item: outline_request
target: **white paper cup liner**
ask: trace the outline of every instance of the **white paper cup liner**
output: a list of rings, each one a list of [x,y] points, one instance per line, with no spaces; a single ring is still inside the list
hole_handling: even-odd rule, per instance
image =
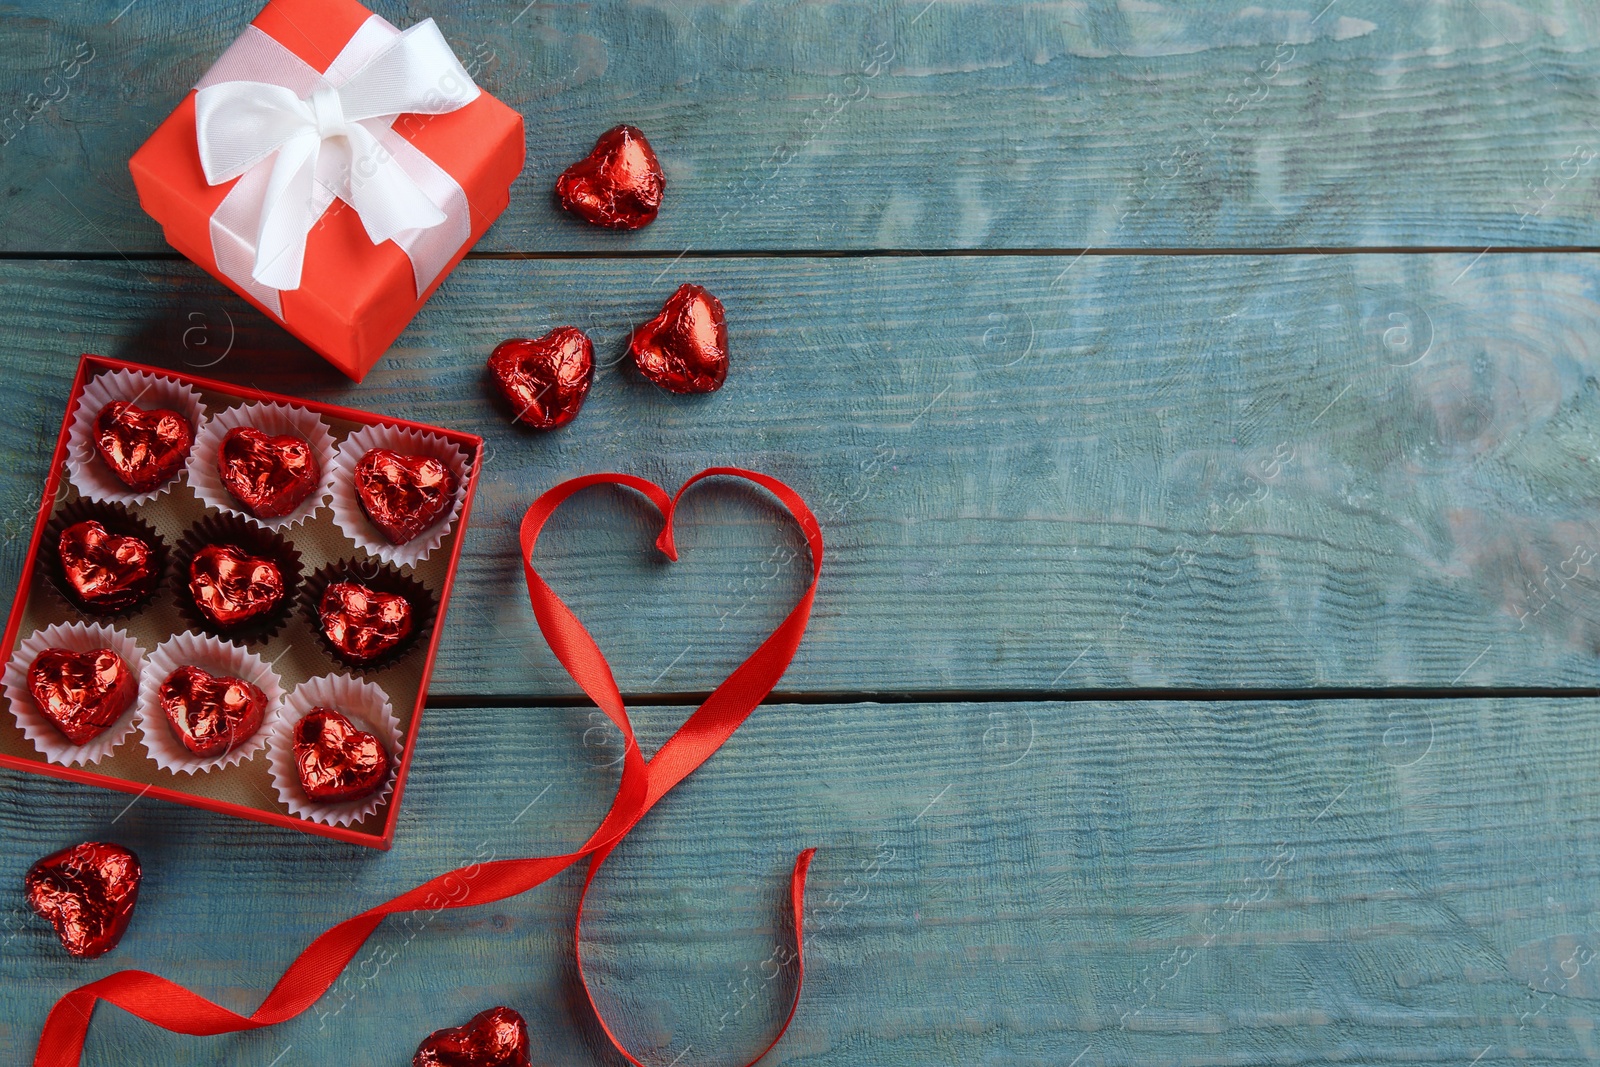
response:
[[[206,416],[206,409],[197,391],[185,384],[166,377],[145,372],[118,369],[99,374],[86,383],[69,433],[66,463],[70,480],[84,496],[94,500],[133,505],[145,504],[171,489],[182,475],[184,467],[180,467],[161,486],[139,493],[122,482],[98,454],[93,442],[93,424],[104,405],[117,401],[130,401],[143,410],[162,408],[176,411],[188,418],[195,441],[190,454],[192,459]]]
[[[53,722],[40,712],[27,683],[27,674],[35,658],[48,648],[62,648],[77,652],[108,648],[120,655],[142,684],[145,653],[135,640],[124,631],[101,624],[66,623],[57,624],[36,632],[23,641],[5,668],[2,682],[6,699],[19,726],[35,747],[49,762],[68,766],[93,764],[106,756],[134,731],[139,703],[136,695],[122,715],[106,730],[82,745],[74,744],[57,729]]]
[[[306,409],[279,403],[253,403],[223,410],[210,417],[196,438],[188,463],[188,474],[191,487],[202,502],[223,512],[238,515],[269,530],[283,530],[302,523],[318,512],[327,499],[333,483],[336,445],[329,427],[317,414]],[[218,468],[220,446],[228,432],[238,427],[252,427],[270,436],[293,434],[306,440],[317,455],[321,470],[320,484],[290,513],[279,518],[263,519],[250,515],[223,485]]]
[[[389,798],[402,757],[403,741],[399,722],[383,689],[376,684],[342,674],[313,677],[297,687],[284,703],[283,710],[274,722],[269,740],[269,762],[273,782],[280,800],[298,817],[328,825],[348,826],[376,812]],[[306,795],[294,762],[293,739],[295,726],[317,706],[339,711],[359,729],[374,734],[392,757],[387,781],[369,796],[338,802],[315,802]]]
[[[265,660],[242,647],[193,631],[177,634],[158,645],[146,663],[140,690],[138,718],[144,746],[156,764],[174,773],[194,774],[231,766],[254,756],[265,744],[279,714],[284,692],[280,679]],[[178,668],[188,665],[198,666],[215,676],[228,676],[248,681],[262,690],[267,702],[261,725],[253,736],[223,754],[209,757],[199,756],[187,749],[176,736],[159,702],[160,685]]]
[[[358,547],[387,562],[402,566],[414,566],[427,558],[444,540],[459,517],[466,490],[469,458],[461,448],[441,436],[410,428],[379,424],[366,427],[352,434],[340,445],[335,462],[336,473],[332,489],[332,511],[337,525]],[[361,459],[373,448],[383,448],[405,455],[426,455],[442,460],[455,476],[456,485],[450,504],[437,522],[403,545],[392,544],[368,517],[361,505],[355,486],[355,469]]]

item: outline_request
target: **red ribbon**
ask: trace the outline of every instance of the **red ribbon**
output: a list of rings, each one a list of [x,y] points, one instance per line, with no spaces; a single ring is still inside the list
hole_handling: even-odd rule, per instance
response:
[[[582,971],[581,932],[583,898],[607,857],[656,802],[711,756],[772,690],[795,655],[810,616],[823,557],[821,530],[804,500],[784,483],[762,473],[716,466],[691,477],[672,498],[649,480],[618,473],[593,474],[563,482],[540,496],[527,510],[520,528],[521,551],[531,603],[540,630],[565,669],[624,735],[626,746],[620,785],[608,814],[583,846],[569,854],[476,863],[441,875],[324,931],[297,957],[253,1013],[242,1016],[155,974],[134,970],[117,972],[67,993],[52,1007],[39,1041],[33,1067],[78,1067],[95,1005],[103,1000],[170,1032],[206,1036],[267,1027],[301,1015],[329,989],[386,916],[399,912],[469,907],[506,899],[534,888],[585,857],[590,865],[578,905],[574,934],[580,979],[601,1027],[617,1050],[635,1067],[646,1067],[625,1049],[599,1011]],[[534,570],[530,557],[547,519],[567,498],[588,487],[604,484],[624,486],[645,495],[663,516],[663,529],[655,545],[671,560],[678,559],[672,530],[675,508],[689,486],[714,475],[742,478],[768,490],[782,502],[805,535],[812,560],[812,581],[796,606],[762,644],[706,700],[647,762],[643,757],[608,662],[584,626]],[[814,848],[799,854],[790,880],[798,977],[792,1005],[776,1036],[749,1064],[757,1063],[783,1037],[798,1005],[804,973],[802,919],[806,878]]]

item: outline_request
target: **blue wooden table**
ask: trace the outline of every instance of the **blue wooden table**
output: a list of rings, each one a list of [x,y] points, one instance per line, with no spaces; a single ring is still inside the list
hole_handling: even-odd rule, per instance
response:
[[[25,1063],[55,997],[114,968],[145,967],[246,1011],[323,926],[475,856],[555,853],[584,839],[614,790],[616,749],[534,629],[516,561],[515,522],[533,496],[566,476],[617,468],[673,484],[709,463],[739,462],[786,478],[816,507],[831,550],[809,637],[771,702],[626,841],[591,895],[584,945],[597,996],[631,1048],[649,1065],[743,1062],[787,1007],[782,880],[797,850],[817,845],[806,995],[773,1064],[1559,1064],[1600,1058],[1600,746],[1595,663],[1600,644],[1600,14],[1563,0],[1373,0],[1007,3],[966,0],[376,3],[401,26],[432,15],[483,85],[527,116],[530,155],[511,207],[362,385],[352,385],[168,248],[136,203],[125,160],[255,12],[248,2],[16,1],[0,10],[0,523],[0,589],[13,589],[78,352],[94,351],[483,433],[488,455],[393,852],[382,853],[29,775],[0,773],[0,1059]],[[86,1064],[404,1065],[422,1034],[502,1002],[528,1017],[541,1063],[619,1063],[580,1001],[569,922],[580,882],[575,871],[520,899],[383,928],[332,994],[298,1021],[253,1034],[190,1040],[101,1009]],[[546,575],[608,649],[649,751],[783,615],[803,584],[790,534],[747,494],[707,490],[684,513],[679,566],[656,566],[644,515],[602,495],[573,502],[541,545]],[[101,836],[135,847],[149,872],[135,924],[114,954],[71,962],[22,902],[22,871],[46,851]],[[580,420],[543,438],[512,432],[485,399],[481,364],[496,341],[570,323],[590,331],[604,363]],[[624,369],[625,335],[683,281],[704,283],[726,303],[735,365],[726,389],[706,399],[668,397]],[[622,120],[647,129],[670,180],[661,219],[636,235],[603,234],[560,214],[548,195],[556,173]]]

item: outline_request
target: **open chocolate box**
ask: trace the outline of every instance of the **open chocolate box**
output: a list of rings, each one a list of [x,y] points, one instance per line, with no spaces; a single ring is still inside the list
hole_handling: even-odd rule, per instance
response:
[[[86,354],[78,369],[5,637],[0,765],[177,802],[382,849],[390,846],[481,460],[482,440],[475,436]],[[120,476],[96,442],[96,416],[118,401],[179,414],[193,432],[186,458],[169,476],[127,458]],[[373,450],[386,450],[417,466],[433,493],[406,523],[366,506],[356,491],[357,464]],[[307,464],[293,490],[272,500],[241,478],[249,464],[231,460],[227,479],[219,466],[223,439],[237,455],[244,427],[284,441],[283,470],[292,471],[297,438],[318,458],[315,487]],[[90,699],[56,705],[54,719],[40,705],[53,699],[37,663],[75,671],[80,695],[88,678]],[[321,715],[301,723],[317,707],[337,711],[352,729]],[[388,468],[404,487],[415,487],[406,472]]]

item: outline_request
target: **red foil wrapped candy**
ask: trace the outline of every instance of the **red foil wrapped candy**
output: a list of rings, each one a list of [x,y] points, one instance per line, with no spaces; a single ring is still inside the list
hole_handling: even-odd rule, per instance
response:
[[[63,573],[76,599],[93,608],[108,610],[120,609],[136,603],[153,589],[159,574],[159,567],[153,547],[140,538],[111,534],[99,521],[85,520],[66,527],[59,536],[58,549]]]
[[[266,710],[266,696],[259,688],[245,680],[226,676],[214,676],[200,667],[190,665],[177,668],[160,686],[158,699],[175,736],[186,749],[201,757],[219,756],[250,739],[260,727]]]
[[[514,421],[535,429],[546,430],[567,424],[576,417],[589,391],[594,376],[594,355],[592,342],[583,332],[573,327],[559,327],[537,339],[514,338],[504,341],[495,348],[488,361],[488,369],[498,391],[512,408]]]
[[[391,757],[377,736],[359,729],[339,711],[323,707],[315,707],[295,725],[293,735],[293,757],[298,777],[307,797],[316,802],[348,801],[368,796],[384,784],[389,775]]]
[[[601,136],[588,156],[567,168],[557,180],[556,193],[563,208],[593,224],[609,228],[631,230],[646,226],[656,218],[664,194],[665,178],[659,161],[641,130],[629,125],[618,125]]]
[[[89,959],[101,956],[116,946],[129,924],[136,903],[142,872],[136,855],[128,849],[112,843],[88,842],[58,851],[35,862],[25,876],[25,894],[32,909],[52,924],[63,947],[73,957]]]
[[[456,478],[447,465],[438,458],[424,455],[404,455],[379,447],[366,452],[356,466],[354,476],[356,494],[364,512],[390,542],[397,545],[405,544],[438,521],[449,508],[456,488]]]
[[[412,1067],[531,1067],[529,1036],[525,1021],[519,1013],[507,1007],[498,1006],[479,1013],[462,1026],[435,1031],[422,1041],[413,1058]]]
[[[656,317],[632,332],[631,350],[634,361],[641,373],[655,384],[671,392],[683,394],[712,392],[723,386],[728,370],[728,345],[724,309],[717,298],[700,286],[685,283],[671,296]]]
[[[73,744],[82,745],[92,740],[117,721],[137,696],[138,679],[125,660],[113,650],[105,648],[82,652],[50,647],[35,658],[27,673],[28,688],[40,712]]]
[[[338,581],[327,586],[318,605],[318,612],[323,634],[340,655],[356,663],[365,663],[381,658],[410,636],[414,624],[412,606],[403,595],[378,591],[352,581]]]
[[[119,480],[135,491],[144,492],[160,486],[184,464],[193,442],[193,428],[183,414],[167,409],[142,410],[130,402],[116,401],[106,405],[97,413],[93,428],[93,444],[98,454]]]
[[[218,459],[220,479],[227,490],[249,514],[262,519],[278,518],[290,514],[317,486],[321,476],[320,462],[313,448],[303,438],[290,434],[271,436],[251,427],[236,427],[226,434],[220,446]]]
[[[276,563],[269,559],[253,556],[232,545],[212,544],[198,550],[190,560],[188,588],[197,609],[217,626],[225,629],[242,625],[271,611],[281,603],[285,595],[284,576]]]

